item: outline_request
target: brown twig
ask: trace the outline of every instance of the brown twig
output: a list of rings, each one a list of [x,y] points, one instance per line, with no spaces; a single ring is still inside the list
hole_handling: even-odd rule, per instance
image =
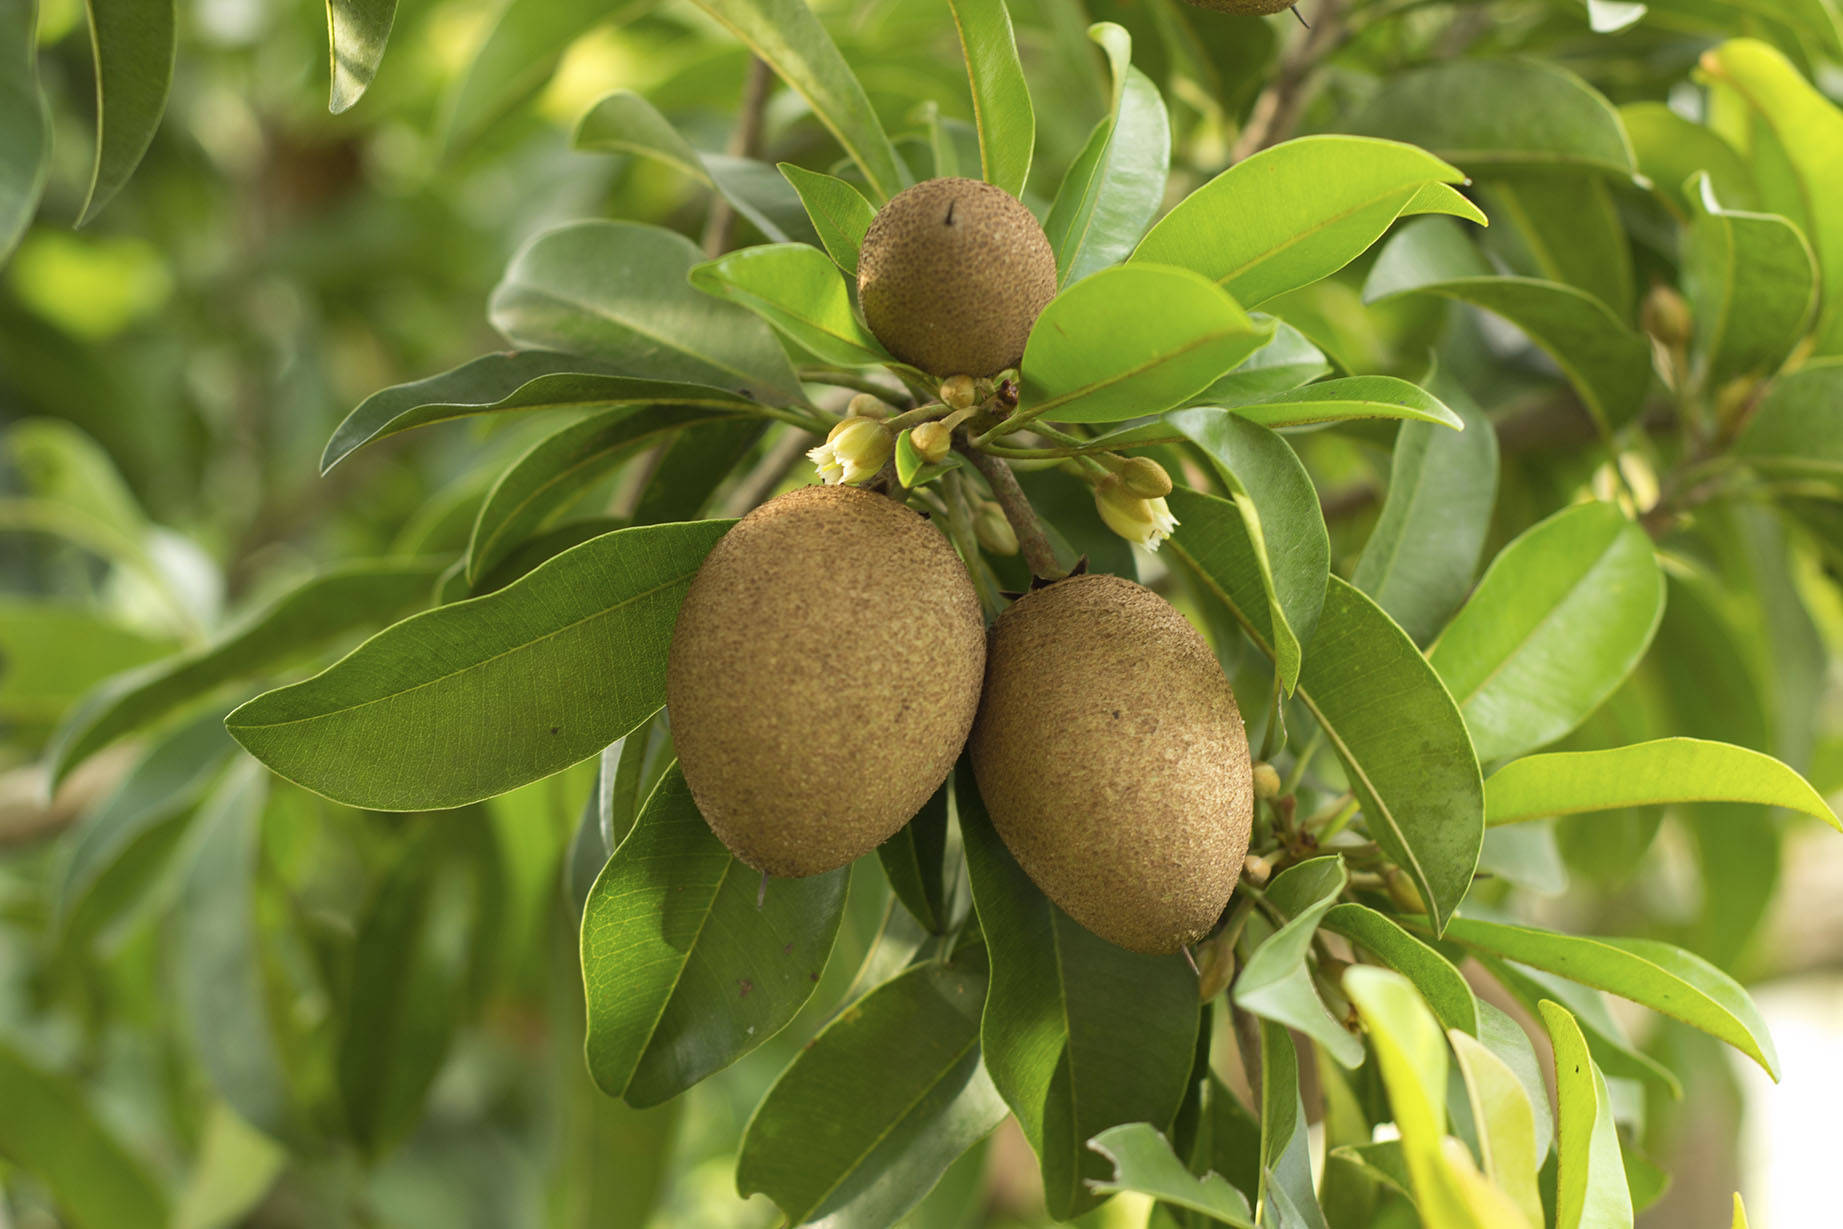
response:
[[[1035,514],[1008,463],[992,455],[957,443],[957,448],[985,478],[994,498],[1017,536],[1021,554],[1035,577],[1046,580],[1062,578],[1067,572],[1059,564]]]
[[[1320,61],[1346,38],[1342,16],[1343,0],[1321,0],[1310,26],[1282,60],[1277,74],[1257,98],[1248,120],[1232,148],[1231,162],[1238,162],[1289,137],[1311,95],[1309,87]]]
[[[736,157],[757,157],[761,151],[765,107],[772,80],[772,73],[766,61],[752,56],[737,126],[731,136],[727,152]],[[722,192],[715,190],[702,239],[705,254],[712,259],[729,249],[735,218],[734,209]]]

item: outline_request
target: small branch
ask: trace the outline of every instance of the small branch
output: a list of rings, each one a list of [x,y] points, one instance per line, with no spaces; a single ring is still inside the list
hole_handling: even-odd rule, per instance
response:
[[[744,482],[735,489],[724,502],[724,515],[735,516],[743,515],[766,500],[794,467],[804,460],[806,450],[812,446],[814,437],[802,428],[787,431],[758,462]]]
[[[1281,61],[1278,73],[1258,97],[1247,122],[1232,149],[1231,162],[1238,162],[1289,137],[1311,95],[1309,88],[1317,65],[1346,37],[1342,17],[1343,0],[1322,0],[1306,33]]]
[[[999,458],[963,445],[955,445],[982,474],[1018,539],[1020,550],[1034,577],[1047,580],[1058,579],[1067,574],[1058,562],[1029,502],[1007,462]]]
[[[752,56],[744,91],[738,123],[729,143],[728,151],[731,156],[754,158],[761,153],[765,105],[772,81],[772,73],[766,61]],[[713,258],[729,249],[736,215],[727,198],[715,189],[703,237],[703,248],[707,256]]]

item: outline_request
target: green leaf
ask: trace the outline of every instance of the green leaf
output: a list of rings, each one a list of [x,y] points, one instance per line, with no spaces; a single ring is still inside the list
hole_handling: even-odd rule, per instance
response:
[[[0,261],[10,254],[30,224],[42,194],[49,166],[50,132],[48,109],[38,82],[37,0],[26,0],[0,15]]]
[[[343,112],[356,103],[371,83],[381,61],[396,12],[397,0],[326,0],[331,76],[329,109],[335,114]]]
[[[1585,81],[1554,63],[1529,59],[1464,58],[1392,76],[1349,123],[1350,131],[1414,142],[1471,174],[1502,167],[1584,167],[1629,177],[1636,169],[1633,151],[1614,107]]]
[[[116,740],[146,728],[233,681],[273,672],[323,649],[354,632],[368,628],[422,604],[440,568],[431,560],[356,562],[307,581],[244,618],[210,645],[119,676],[96,689],[64,720],[48,755],[53,783],[63,780],[77,764]]]
[[[1685,1094],[1680,1080],[1670,1069],[1632,1045],[1601,994],[1595,990],[1541,970],[1480,955],[1477,960],[1513,997],[1526,1013],[1535,1017],[1541,999],[1550,999],[1564,1004],[1581,1024],[1596,1063],[1615,1077],[1647,1082],[1677,1100]]]
[[[686,279],[703,254],[689,239],[659,227],[627,222],[585,220],[542,232],[515,256],[488,303],[492,324],[515,344],[577,353],[615,365],[623,374],[714,386],[770,402],[799,402],[800,386],[771,330],[741,308],[696,291]]]
[[[1089,27],[1088,36],[1105,50],[1113,73],[1113,91],[1108,115],[1097,124],[1080,154],[1066,171],[1044,225],[1056,255],[1060,286],[1066,286],[1123,260],[1137,244],[1162,205],[1169,171],[1171,140],[1169,116],[1155,84],[1131,63],[1132,37],[1119,25],[1102,21]]]
[[[948,897],[951,886],[947,881],[948,788],[945,783],[898,833],[878,846],[877,855],[896,897],[918,922],[932,934],[945,934],[949,931]]]
[[[1637,417],[1652,375],[1649,343],[1615,315],[1600,299],[1575,287],[1532,278],[1497,276],[1454,224],[1441,218],[1426,218],[1403,227],[1381,251],[1362,290],[1365,303],[1411,293],[1429,293],[1463,302],[1498,315],[1519,328],[1558,363],[1604,431],[1615,431]]]
[[[1687,184],[1695,174],[1706,173],[1711,179],[1716,195],[1733,209],[1756,210],[1760,200],[1742,156],[1713,129],[1676,114],[1666,103],[1645,101],[1622,105],[1619,115],[1634,147],[1639,172],[1651,181],[1652,187],[1685,221],[1694,213]]]
[[[854,313],[850,293],[834,262],[818,249],[804,244],[783,244],[742,249],[691,269],[691,284],[708,294],[731,301],[761,317],[789,339],[827,363],[847,367],[865,367],[895,362]]]
[[[1509,824],[1555,816],[1646,805],[1709,802],[1737,802],[1782,807],[1814,816],[1843,831],[1843,824],[1821,795],[1794,770],[1765,753],[1719,742],[1681,737],[1654,740],[1619,748],[1529,756],[1508,763],[1486,780],[1486,818],[1489,825]]]
[[[1499,175],[1477,190],[1499,225],[1483,236],[1486,248],[1495,248],[1513,271],[1575,287],[1597,298],[1623,320],[1630,319],[1636,302],[1631,244],[1605,176],[1591,172],[1555,173],[1555,171]]]
[[[859,249],[876,210],[853,185],[835,177],[787,163],[779,163],[778,169],[796,191],[827,254],[848,275],[856,275]]]
[[[578,763],[636,726],[664,702],[665,653],[682,596],[705,555],[732,522],[707,521],[619,530],[565,551],[501,591],[418,614],[381,632],[314,678],[256,697],[226,718],[232,736],[279,775],[347,805],[383,810],[443,809],[482,800]]]
[[[1131,259],[1190,268],[1221,285],[1240,302],[1252,306],[1335,273],[1373,244],[1428,182],[1459,182],[1463,175],[1445,162],[1413,146],[1361,137],[1313,136],[1281,143],[1235,164],[1174,207],[1134,250]]]
[[[1321,919],[1320,928],[1358,944],[1378,957],[1383,963],[1409,979],[1446,1028],[1476,1036],[1480,1030],[1478,1002],[1464,976],[1437,949],[1421,941],[1384,914],[1358,903],[1334,903]]]
[[[36,728],[56,722],[81,695],[110,677],[174,652],[173,641],[151,637],[75,603],[0,597],[0,720]]]
[[[759,909],[760,875],[731,856],[700,815],[680,772],[674,767],[654,790],[634,826],[597,879],[582,917],[581,954],[589,1014],[587,1050],[590,1073],[603,1091],[636,1106],[658,1105],[725,1067],[784,1028],[810,997],[838,932],[849,868],[807,878],[769,881]]]
[[[990,952],[992,976],[980,1032],[987,1069],[1039,1157],[1050,1215],[1064,1220],[1098,1202],[1083,1180],[1110,1178],[1111,1165],[1084,1145],[1106,1128],[1136,1121],[1167,1128],[1183,1099],[1190,1074],[1199,1014],[1195,978],[1180,956],[1151,957],[1130,953],[1090,934],[1044,897],[1016,864],[991,825],[970,772],[963,767],[956,776],[955,792],[975,906]]]
[[[335,430],[321,459],[322,474],[363,446],[415,428],[474,415],[530,410],[609,408],[633,404],[678,405],[694,409],[748,409],[752,404],[746,397],[708,386],[627,378],[583,357],[547,351],[515,351],[485,355],[442,374],[375,392],[350,413]]]
[[[1387,376],[1360,376],[1309,384],[1255,402],[1234,405],[1236,414],[1267,427],[1279,428],[1362,419],[1404,419],[1441,425],[1454,430],[1464,430],[1462,419],[1431,393],[1407,381]]]
[[[1330,560],[1329,540],[1314,483],[1293,449],[1273,431],[1232,412],[1194,407],[1169,415],[1166,421],[1194,442],[1211,462],[1233,499],[1245,540],[1252,547],[1267,596],[1277,669],[1289,694],[1296,687],[1301,665],[1301,645],[1311,639],[1323,605]]]
[[[165,1194],[143,1164],[92,1110],[79,1083],[41,1068],[0,1039],[0,1101],[7,1109],[0,1117],[0,1157],[44,1184],[57,1210],[73,1229],[127,1229],[167,1225],[168,1209]]]
[[[657,524],[702,518],[709,512],[725,481],[752,453],[769,428],[763,419],[722,417],[697,426],[689,426],[669,439],[656,461],[631,517],[634,524]]]
[[[482,133],[492,123],[545,85],[566,48],[589,30],[604,23],[621,25],[655,7],[655,0],[550,0],[540,3],[514,0],[501,6],[497,16],[473,50],[472,55],[444,102],[439,124],[441,149],[450,154]]]
[[[701,8],[729,29],[808,103],[814,116],[832,132],[848,155],[862,171],[876,199],[886,200],[905,185],[909,178],[861,84],[812,10],[801,0],[695,0]]]
[[[1296,328],[1282,320],[1275,320],[1274,337],[1237,367],[1194,398],[1196,404],[1229,408],[1260,404],[1277,394],[1300,387],[1327,374],[1331,369],[1323,352]],[[1263,321],[1270,318],[1255,312],[1254,319]]]
[[[1649,536],[1612,504],[1590,503],[1568,508],[1538,523],[1507,545],[1489,567],[1472,596],[1430,650],[1429,658],[1460,706],[1481,762],[1501,760],[1549,743],[1574,729],[1617,689],[1648,649],[1663,612],[1664,583]]]
[[[1715,966],[1670,944],[1648,939],[1609,939],[1559,934],[1533,928],[1458,917],[1449,924],[1446,937],[1467,946],[1562,976],[1577,983],[1624,997],[1679,1020],[1730,1045],[1751,1058],[1777,1081],[1777,1059],[1764,1021],[1742,987]]]
[[[1187,1169],[1163,1134],[1147,1123],[1133,1123],[1110,1128],[1089,1141],[1089,1148],[1106,1158],[1115,1169],[1111,1180],[1089,1182],[1092,1189],[1102,1194],[1136,1192],[1152,1196],[1161,1202],[1196,1211],[1217,1223],[1255,1229],[1246,1197],[1215,1171],[1198,1176]]]
[[[1545,1161],[1554,1138],[1554,1125],[1545,1073],[1528,1034],[1517,1020],[1488,1001],[1480,999],[1480,1029],[1477,1036],[1496,1058],[1511,1070],[1521,1086],[1533,1113],[1538,1167]]]
[[[1325,731],[1348,776],[1372,837],[1410,874],[1440,927],[1469,890],[1483,834],[1483,786],[1464,722],[1441,680],[1409,638],[1371,601],[1334,574],[1312,639],[1305,645],[1297,695]],[[1263,653],[1274,656],[1272,631],[1257,567],[1238,515],[1227,501],[1178,488],[1169,499],[1181,523],[1167,547],[1200,575],[1206,588],[1220,599]]]
[[[1362,1044],[1326,1008],[1314,983],[1308,957],[1321,917],[1332,907],[1348,882],[1341,859],[1335,855],[1311,859],[1288,868],[1275,878],[1272,887],[1284,895],[1294,883],[1298,899],[1280,907],[1290,915],[1287,923],[1254,946],[1233,983],[1232,995],[1236,1006],[1261,1017],[1298,1030],[1324,1047],[1327,1053],[1347,1068],[1356,1068],[1364,1058]]]
[[[1004,0],[949,0],[949,6],[961,41],[971,87],[974,117],[978,128],[983,179],[1016,197],[1023,195],[1035,142],[1035,120],[1028,84],[1019,58],[1013,27]]]
[[[95,64],[97,111],[95,156],[91,181],[76,224],[80,226],[94,218],[128,181],[145,153],[162,118],[169,93],[177,44],[175,22],[176,0],[87,0]]]
[[[1546,1224],[1538,1183],[1538,1170],[1547,1147],[1538,1145],[1537,1115],[1518,1073],[1484,1043],[1458,1029],[1449,1029],[1447,1035],[1462,1075],[1486,1175],[1512,1200],[1530,1227]],[[1545,1118],[1541,1127],[1545,1134],[1549,1126]]]
[[[1397,435],[1386,496],[1381,512],[1351,578],[1354,584],[1373,598],[1419,645],[1430,642],[1470,591],[1489,528],[1498,483],[1498,448],[1495,426],[1454,381],[1442,378],[1436,386],[1464,422],[1465,429],[1457,434],[1429,423],[1404,423]]]
[[[1554,1049],[1558,1107],[1559,1141],[1555,1224],[1558,1229],[1614,1229],[1635,1223],[1609,1092],[1603,1075],[1593,1061],[1579,1026],[1567,1009],[1545,1000],[1539,1006]]]
[[[1775,372],[1807,330],[1816,302],[1816,273],[1813,254],[1799,230],[1780,216],[1723,209],[1706,174],[1699,171],[1689,191],[1696,210],[1682,254],[1682,282],[1695,324],[1695,352],[1703,386],[1714,391],[1738,376],[1763,377]]]
[[[1568,864],[1564,858],[1554,825],[1537,823],[1487,828],[1479,862],[1479,873],[1492,875],[1541,895],[1558,895],[1566,891],[1570,881]],[[1625,864],[1605,868],[1623,877],[1636,857],[1621,840],[1617,844]],[[1648,845],[1652,832],[1644,834],[1644,844]]]
[[[1260,1061],[1260,1161],[1262,1221],[1286,1229],[1326,1229],[1326,1221],[1317,1200],[1312,1173],[1309,1127],[1300,1089],[1297,1051],[1291,1034],[1280,1024],[1259,1020]]]
[[[895,1225],[924,1197],[954,1160],[994,1129],[1007,1109],[981,1062],[979,1048],[980,1009],[985,997],[985,978],[979,971],[933,960],[910,969],[866,994],[804,1047],[764,1098],[744,1133],[737,1169],[738,1192],[768,1194],[795,1225],[816,1221],[842,1227]]]
[[[734,418],[723,412],[670,405],[612,409],[568,425],[534,444],[502,473],[483,501],[473,529],[468,551],[467,576],[476,586],[521,543],[624,460],[661,442],[683,428]]]
[[[1758,468],[1780,471],[1836,475],[1843,474],[1843,432],[1838,426],[1839,397],[1843,395],[1843,358],[1815,361],[1775,381],[1736,440],[1732,452]]]
[[[1248,357],[1272,336],[1273,324],[1253,322],[1234,300],[1205,278],[1182,269],[1146,264],[1106,268],[1060,292],[1045,308],[1033,328],[1022,362],[1023,392],[1019,412],[1056,422],[1109,422],[1155,414],[1185,402]]]

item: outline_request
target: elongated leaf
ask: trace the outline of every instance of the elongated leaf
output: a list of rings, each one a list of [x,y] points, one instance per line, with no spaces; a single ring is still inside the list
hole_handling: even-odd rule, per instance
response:
[[[1706,173],[1711,179],[1716,195],[1732,209],[1757,210],[1760,201],[1743,158],[1717,131],[1676,114],[1666,103],[1646,101],[1627,104],[1620,108],[1621,121],[1633,145],[1640,173],[1652,181],[1653,188],[1686,222],[1694,212],[1687,185],[1697,173]]]
[[[1545,1150],[1537,1146],[1537,1118],[1528,1094],[1513,1069],[1486,1045],[1460,1030],[1450,1029],[1447,1035],[1462,1075],[1486,1174],[1511,1200],[1531,1228],[1545,1224],[1537,1172]]]
[[[439,569],[431,560],[354,563],[310,580],[244,619],[210,646],[125,674],[99,687],[63,722],[49,755],[53,782],[62,780],[79,762],[120,738],[146,728],[234,680],[260,676],[297,661],[358,630],[378,624],[422,603]]]
[[[1518,1021],[1486,1000],[1480,999],[1480,1029],[1477,1036],[1496,1058],[1509,1068],[1521,1086],[1534,1115],[1537,1166],[1545,1162],[1554,1139],[1554,1125],[1545,1075],[1530,1038]]]
[[[1839,395],[1843,393],[1843,358],[1815,361],[1776,381],[1734,444],[1733,452],[1758,468],[1829,475],[1843,474],[1843,430],[1839,430]]]
[[[1546,817],[1647,805],[1710,802],[1738,802],[1783,807],[1819,818],[1842,831],[1843,825],[1821,795],[1794,770],[1770,756],[1746,748],[1701,739],[1669,738],[1599,751],[1550,753],[1513,760],[1486,781],[1486,816],[1488,825],[1509,824]]]
[[[1565,509],[1523,533],[1498,555],[1465,606],[1435,644],[1428,656],[1460,706],[1481,761],[1502,760],[1550,742],[1576,727],[1614,691],[1645,654],[1662,615],[1664,588],[1650,538],[1613,505],[1593,503]]]
[[[1476,1036],[1480,1031],[1478,1002],[1464,976],[1438,950],[1421,941],[1384,914],[1356,903],[1334,903],[1321,919],[1320,928],[1343,937],[1369,950],[1395,971],[1407,977],[1448,1030]]]
[[[1569,980],[1627,998],[1674,1018],[1727,1043],[1760,1064],[1774,1079],[1778,1079],[1777,1060],[1766,1025],[1744,990],[1726,974],[1700,958],[1663,942],[1641,939],[1608,939],[1559,934],[1527,927],[1463,918],[1448,924],[1448,938],[1470,947],[1562,976]]]
[[[1124,259],[1140,240],[1162,204],[1168,175],[1171,141],[1169,117],[1155,84],[1130,63],[1132,37],[1117,24],[1102,22],[1089,27],[1088,34],[1107,54],[1114,78],[1110,113],[1094,128],[1085,147],[1064,176],[1044,225],[1057,256],[1059,285],[1066,286]]]
[[[723,417],[698,426],[690,426],[671,438],[654,464],[647,484],[631,516],[634,524],[657,524],[705,517],[728,477],[753,451],[769,427],[765,420],[742,417]]]
[[[24,0],[0,16],[0,260],[4,260],[16,245],[35,215],[48,171],[50,127],[47,106],[39,86],[37,67],[37,0]]]
[[[1150,957],[1129,953],[1090,934],[1043,896],[1011,858],[986,815],[970,772],[963,767],[956,776],[955,791],[975,905],[990,950],[992,979],[980,1030],[986,1068],[1039,1156],[1050,1214],[1064,1220],[1097,1202],[1083,1180],[1111,1177],[1111,1166],[1085,1143],[1109,1127],[1137,1121],[1168,1128],[1183,1098],[1192,1064],[1199,1015],[1195,979],[1180,956]]]
[[[1366,303],[1410,293],[1429,293],[1464,302],[1501,316],[1522,330],[1559,365],[1602,427],[1610,433],[1630,422],[1638,414],[1652,375],[1648,343],[1594,296],[1573,286],[1531,278],[1496,276],[1454,224],[1440,218],[1424,218],[1402,228],[1381,251],[1362,291]]]
[[[1111,1180],[1089,1182],[1094,1191],[1107,1194],[1129,1191],[1151,1195],[1159,1201],[1198,1212],[1213,1222],[1254,1229],[1252,1215],[1245,1196],[1214,1171],[1198,1176],[1189,1171],[1173,1150],[1171,1143],[1155,1128],[1143,1122],[1112,1127],[1089,1141],[1089,1147],[1107,1159],[1115,1169]]]
[[[1363,419],[1402,419],[1438,424],[1454,430],[1464,430],[1463,420],[1431,393],[1407,381],[1385,376],[1362,376],[1313,383],[1233,408],[1240,417],[1274,428]]]
[[[1246,405],[1257,405],[1280,393],[1298,388],[1329,373],[1330,366],[1323,352],[1292,325],[1276,319],[1274,337],[1237,367],[1194,398],[1197,404],[1237,409]],[[1255,320],[1266,318],[1256,313]]]
[[[329,108],[335,114],[343,112],[356,103],[371,83],[381,61],[396,12],[397,0],[327,0],[331,82]]]
[[[1486,247],[1496,250],[1514,272],[1576,287],[1600,300],[1621,320],[1631,319],[1636,300],[1631,245],[1606,177],[1594,172],[1560,173],[1549,171],[1499,174],[1477,190],[1497,223],[1483,238]]]
[[[980,1061],[979,1014],[985,997],[985,977],[979,970],[931,961],[910,969],[864,996],[809,1043],[769,1091],[745,1131],[737,1168],[738,1191],[767,1193],[794,1224],[815,1221],[842,1227],[896,1224],[932,1188],[953,1161],[990,1132],[1006,1115],[1006,1107]]]
[[[1559,1142],[1556,1205],[1556,1229],[1619,1229],[1635,1222],[1609,1092],[1603,1075],[1593,1061],[1578,1024],[1565,1008],[1545,1000],[1539,1007],[1554,1049],[1558,1105]]]
[[[1348,882],[1340,857],[1331,856],[1312,859],[1289,868],[1274,880],[1274,886],[1284,893],[1292,882],[1307,886],[1297,890],[1296,908],[1286,908],[1288,922],[1256,945],[1237,975],[1232,992],[1236,1006],[1263,1018],[1297,1029],[1324,1047],[1327,1053],[1349,1069],[1362,1063],[1362,1045],[1326,1008],[1313,982],[1308,956],[1319,922]]]
[[[960,37],[971,87],[974,114],[979,136],[983,178],[1014,196],[1022,196],[1030,167],[1035,140],[1035,120],[1028,84],[1019,58],[1011,19],[1003,0],[950,0],[949,6]]]
[[[1271,147],[1229,168],[1173,208],[1134,250],[1131,259],[1191,268],[1221,285],[1240,302],[1252,306],[1335,273],[1373,244],[1428,182],[1459,183],[1462,173],[1438,158],[1413,146],[1363,137],[1317,136],[1300,138]]]
[[[1415,880],[1439,927],[1469,890],[1483,834],[1483,789],[1476,759],[1457,707],[1434,671],[1410,640],[1374,603],[1336,576],[1331,576],[1314,637],[1304,647],[1298,695],[1323,728],[1349,776],[1371,834]],[[1181,523],[1168,548],[1202,577],[1207,590],[1220,599],[1262,652],[1274,657],[1272,630],[1257,566],[1238,514],[1228,502],[1179,488],[1169,499]]]
[[[1552,62],[1523,59],[1480,59],[1465,58],[1393,76],[1349,123],[1351,131],[1414,142],[1471,174],[1498,167],[1552,167],[1562,163],[1629,176],[1635,169],[1633,151],[1615,109],[1585,81]]]
[[[1292,1036],[1285,1027],[1268,1020],[1259,1021],[1260,1061],[1260,1201],[1264,1221],[1285,1229],[1326,1229],[1326,1221],[1314,1191],[1308,1123],[1301,1094],[1297,1052]]]
[[[581,958],[589,1006],[588,1059],[591,1074],[604,1091],[637,1106],[659,1104],[724,1067],[780,1031],[810,997],[836,937],[849,873],[847,868],[810,878],[771,881],[758,909],[759,875],[732,857],[701,817],[677,768],[664,777],[597,881],[584,910]]]
[[[877,366],[895,361],[854,314],[849,290],[834,264],[821,250],[804,244],[782,244],[742,249],[691,269],[691,283],[708,294],[736,303],[764,319],[786,337],[827,363],[848,367]]]
[[[1816,271],[1812,251],[1796,227],[1778,216],[1722,208],[1707,174],[1699,172],[1692,186],[1692,199],[1697,210],[1683,255],[1683,283],[1695,323],[1695,349],[1704,386],[1715,390],[1738,376],[1764,377],[1777,369],[1807,329],[1816,303]]]
[[[30,727],[46,727],[56,722],[81,696],[108,678],[174,652],[177,646],[171,641],[148,636],[73,602],[0,598],[0,719]]]
[[[95,62],[97,110],[97,146],[90,185],[78,219],[79,227],[93,218],[125,185],[146,152],[165,110],[176,55],[175,0],[87,0]]]
[[[79,1083],[43,1069],[0,1040],[0,1102],[7,1110],[0,1114],[0,1157],[44,1184],[61,1216],[75,1229],[129,1229],[134,1226],[159,1226],[167,1224],[168,1209],[165,1193],[143,1165],[91,1109]]]
[[[1216,468],[1233,498],[1247,540],[1254,550],[1268,595],[1276,665],[1287,691],[1295,689],[1301,665],[1301,645],[1309,641],[1317,625],[1329,573],[1330,545],[1315,487],[1302,462],[1285,441],[1271,431],[1234,413],[1197,407],[1170,414],[1167,421],[1196,443]]]
[[[797,192],[821,243],[832,260],[847,274],[856,275],[859,249],[876,211],[855,187],[846,181],[788,163],[780,163],[778,169]]]
[[[895,835],[878,847],[877,853],[888,881],[900,902],[922,926],[932,933],[943,934],[949,930],[948,897],[951,885],[947,881],[948,786],[944,783],[909,823]]]
[[[1532,967],[1477,954],[1477,959],[1532,1017],[1538,1014],[1538,1004],[1545,998],[1564,1004],[1580,1023],[1596,1063],[1613,1077],[1643,1081],[1679,1100],[1685,1090],[1674,1072],[1633,1045],[1599,991]]]
[[[477,584],[515,548],[617,464],[685,427],[713,423],[733,416],[721,412],[670,405],[611,410],[572,424],[536,443],[503,472],[481,505],[469,545],[467,571],[470,582]]]
[[[1272,336],[1273,323],[1252,321],[1234,300],[1203,277],[1179,268],[1139,264],[1105,269],[1064,290],[1046,306],[1033,328],[1022,362],[1023,392],[1019,410],[1057,422],[1108,422],[1158,413],[1186,401],[1244,360]]]
[[[511,0],[500,6],[496,20],[488,26],[442,108],[440,127],[442,149],[450,153],[472,140],[504,114],[546,85],[567,46],[601,23],[622,24],[653,7],[656,0]]]
[[[250,700],[226,720],[233,737],[277,774],[348,805],[384,810],[442,809],[481,800],[576,764],[630,730],[664,703],[665,652],[683,593],[708,551],[730,522],[707,521],[619,530],[565,551],[501,591],[425,612],[383,631],[320,675]]]
[[[815,117],[830,130],[863,173],[876,198],[883,201],[906,185],[908,176],[861,84],[812,10],[801,0],[696,0],[700,7],[727,27],[809,104]]]
[[[789,402],[800,400],[799,384],[771,331],[745,311],[692,289],[686,277],[703,255],[688,239],[659,227],[628,222],[590,221],[565,225],[540,234],[515,256],[488,304],[492,323],[515,344],[566,351],[616,365],[625,374],[710,385],[762,400]]]

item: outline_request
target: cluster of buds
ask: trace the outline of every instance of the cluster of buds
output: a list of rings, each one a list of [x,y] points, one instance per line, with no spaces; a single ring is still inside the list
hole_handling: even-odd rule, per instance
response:
[[[860,483],[876,475],[890,458],[894,447],[894,438],[889,428],[876,417],[852,416],[842,420],[831,429],[825,442],[807,453],[825,484],[831,485]]]
[[[1170,510],[1165,497],[1172,489],[1171,481],[1164,468],[1148,458],[1136,457],[1127,460],[1117,471],[1101,477],[1094,485],[1095,504],[1102,520],[1115,533],[1129,541],[1154,551],[1179,523]]]

